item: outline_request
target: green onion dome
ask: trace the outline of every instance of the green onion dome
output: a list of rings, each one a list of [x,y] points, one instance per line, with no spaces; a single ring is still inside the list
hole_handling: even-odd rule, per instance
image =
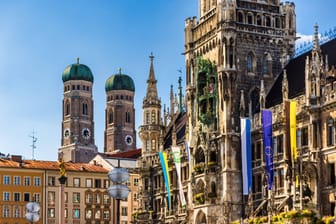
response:
[[[67,66],[63,72],[62,77],[63,82],[65,82],[71,80],[83,80],[91,82],[93,82],[94,78],[92,73],[89,67],[83,64],[79,64],[79,59],[77,59],[77,63]]]
[[[133,79],[129,76],[125,74],[121,74],[121,72],[118,74],[116,74],[111,76],[106,80],[105,87],[106,92],[114,90],[128,90],[133,92],[135,91],[135,87]]]

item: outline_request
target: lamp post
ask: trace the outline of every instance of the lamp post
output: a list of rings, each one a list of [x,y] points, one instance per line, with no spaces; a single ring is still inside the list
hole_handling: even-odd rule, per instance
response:
[[[60,183],[60,209],[59,216],[60,224],[65,224],[65,214],[64,216],[65,206],[64,189],[64,187],[66,183],[67,179],[66,174],[66,165],[63,159],[62,157],[59,163],[60,176],[58,179]]]
[[[130,191],[130,190],[127,185],[123,183],[129,180],[129,173],[127,169],[125,168],[120,167],[120,159],[118,159],[118,166],[109,171],[108,175],[109,179],[113,182],[113,185],[108,188],[108,191],[109,195],[117,201],[117,224],[120,224],[120,200],[125,199],[127,198]]]
[[[40,207],[38,203],[34,202],[30,202],[26,204],[27,213],[25,215],[26,219],[32,223],[37,222],[39,221],[40,215],[39,216]]]

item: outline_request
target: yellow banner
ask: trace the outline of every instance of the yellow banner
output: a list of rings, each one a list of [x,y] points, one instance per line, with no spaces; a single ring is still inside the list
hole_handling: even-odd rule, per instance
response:
[[[292,101],[290,103],[290,144],[292,155],[292,160],[293,164],[294,164],[297,157],[296,138],[296,102]]]

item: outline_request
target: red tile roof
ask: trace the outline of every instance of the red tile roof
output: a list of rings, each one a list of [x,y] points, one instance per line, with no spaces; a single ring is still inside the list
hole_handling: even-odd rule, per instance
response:
[[[112,154],[103,154],[104,157],[109,158],[123,158],[136,159],[140,157],[141,155],[141,149],[135,149],[133,150],[126,151],[124,152],[120,152]]]
[[[0,159],[0,168],[24,168],[31,169],[52,170],[59,170],[59,162],[57,161],[50,161],[28,160],[22,160],[22,163],[7,159]],[[66,162],[66,170],[69,171],[78,171],[99,172],[108,172],[108,170],[100,166],[92,164],[82,163],[78,163]]]

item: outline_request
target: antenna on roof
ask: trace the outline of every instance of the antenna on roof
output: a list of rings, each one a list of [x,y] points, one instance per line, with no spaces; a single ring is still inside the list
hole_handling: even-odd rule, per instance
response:
[[[33,138],[32,139],[32,145],[30,145],[32,150],[32,160],[35,160],[34,156],[34,152],[36,148],[37,137],[36,139],[34,129],[31,136],[30,134],[29,137]]]

